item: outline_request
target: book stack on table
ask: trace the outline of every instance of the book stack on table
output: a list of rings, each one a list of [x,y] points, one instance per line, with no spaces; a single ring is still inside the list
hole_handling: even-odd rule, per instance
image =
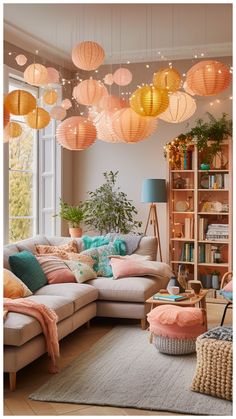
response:
[[[155,300],[160,300],[173,302],[175,302],[190,298],[189,297],[189,294],[188,296],[179,294],[178,295],[174,295],[166,293],[167,294],[162,293],[158,293],[153,296],[154,301]]]

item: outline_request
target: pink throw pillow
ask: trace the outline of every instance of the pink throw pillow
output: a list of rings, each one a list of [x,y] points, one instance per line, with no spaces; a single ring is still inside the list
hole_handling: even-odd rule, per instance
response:
[[[49,284],[63,283],[67,283],[76,282],[76,279],[74,275],[70,269],[58,269],[60,270],[55,270],[48,273],[47,274],[47,279]]]
[[[169,265],[165,263],[161,262],[144,260],[134,259],[125,259],[111,258],[110,264],[112,268],[113,273],[113,277],[116,279],[124,277],[135,276],[148,276],[165,277],[170,278],[173,274],[171,269]]]
[[[223,289],[224,291],[229,292],[233,292],[233,280],[232,280],[228,282]]]

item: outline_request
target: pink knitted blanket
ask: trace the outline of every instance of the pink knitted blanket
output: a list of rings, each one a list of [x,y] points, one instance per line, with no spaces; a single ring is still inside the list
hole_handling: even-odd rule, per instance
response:
[[[33,317],[37,319],[41,325],[43,333],[45,337],[47,348],[48,353],[51,358],[52,364],[49,370],[52,374],[58,372],[58,369],[56,365],[56,358],[59,357],[59,348],[57,326],[57,322],[58,318],[54,310],[50,309],[46,305],[38,303],[32,300],[23,298],[13,299],[8,298],[4,298],[4,318],[8,312],[15,312],[28,315]]]

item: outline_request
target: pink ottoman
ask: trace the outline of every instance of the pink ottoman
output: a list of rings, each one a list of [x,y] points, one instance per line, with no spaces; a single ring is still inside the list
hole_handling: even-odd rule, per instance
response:
[[[196,338],[206,331],[205,318],[202,309],[193,307],[183,307],[167,304],[169,305],[162,305],[155,308],[147,314],[147,319],[150,325],[149,330],[150,328],[153,343],[160,352],[174,355],[178,355],[192,353],[196,351]]]

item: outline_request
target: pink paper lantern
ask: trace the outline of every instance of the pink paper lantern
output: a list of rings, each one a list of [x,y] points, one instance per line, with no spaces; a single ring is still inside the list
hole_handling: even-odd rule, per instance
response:
[[[63,147],[67,149],[76,151],[85,149],[92,145],[95,142],[97,134],[95,126],[89,121],[85,117],[74,116],[69,118],[60,123],[57,129],[56,136],[58,143]]]
[[[132,74],[129,69],[123,68],[118,68],[113,75],[113,80],[117,85],[121,86],[125,86],[129,84],[132,80]]]
[[[195,94],[189,87],[187,83],[187,81],[185,81],[183,85],[183,89],[184,89],[186,93],[190,94],[191,96],[195,96]]]
[[[103,96],[101,100],[99,101],[98,105],[99,109],[104,110],[110,112],[114,112],[118,110],[129,106],[128,102],[124,99],[114,95],[106,95],[108,96]]]
[[[59,73],[55,68],[51,67],[47,67],[47,81],[48,85],[50,83],[55,84],[53,83],[57,84],[59,83],[59,79],[60,77]]]
[[[80,69],[88,71],[97,69],[103,62],[105,57],[105,53],[103,49],[98,43],[91,41],[85,41],[78,44],[73,48],[72,53],[72,60],[76,67],[80,68]]]
[[[55,106],[51,109],[50,114],[50,116],[54,119],[59,120],[63,120],[66,116],[66,109],[61,106]]]
[[[48,75],[46,67],[40,64],[36,63],[29,65],[24,72],[24,80],[28,83],[35,86],[40,86],[46,84],[47,84],[47,79]]]
[[[85,105],[90,105],[97,104],[104,95],[106,94],[107,90],[104,85],[96,80],[92,79],[88,79],[83,81],[73,88],[73,96],[76,100],[79,103]]]
[[[112,118],[114,114],[110,112],[109,112],[104,111],[99,114],[99,118],[97,121],[95,118],[94,123],[95,124],[97,131],[97,138],[105,142],[114,143],[119,143],[123,141],[114,133],[112,126]]]
[[[67,110],[71,108],[72,107],[72,103],[71,103],[70,99],[66,98],[68,99],[65,99],[63,100],[61,105],[62,105],[63,108]]]
[[[27,62],[27,58],[24,56],[26,55],[20,54],[18,55],[17,55],[15,59],[18,65],[20,66],[24,66]]]
[[[106,74],[103,80],[105,81],[103,82],[107,85],[112,85],[114,81],[113,80],[113,76],[110,72],[109,74]]]
[[[143,117],[139,115],[134,111],[130,108],[125,108],[115,112],[115,113],[112,119],[112,128],[115,135],[122,141],[129,143],[135,143],[143,140],[149,136],[155,131],[157,124],[156,119]]]

